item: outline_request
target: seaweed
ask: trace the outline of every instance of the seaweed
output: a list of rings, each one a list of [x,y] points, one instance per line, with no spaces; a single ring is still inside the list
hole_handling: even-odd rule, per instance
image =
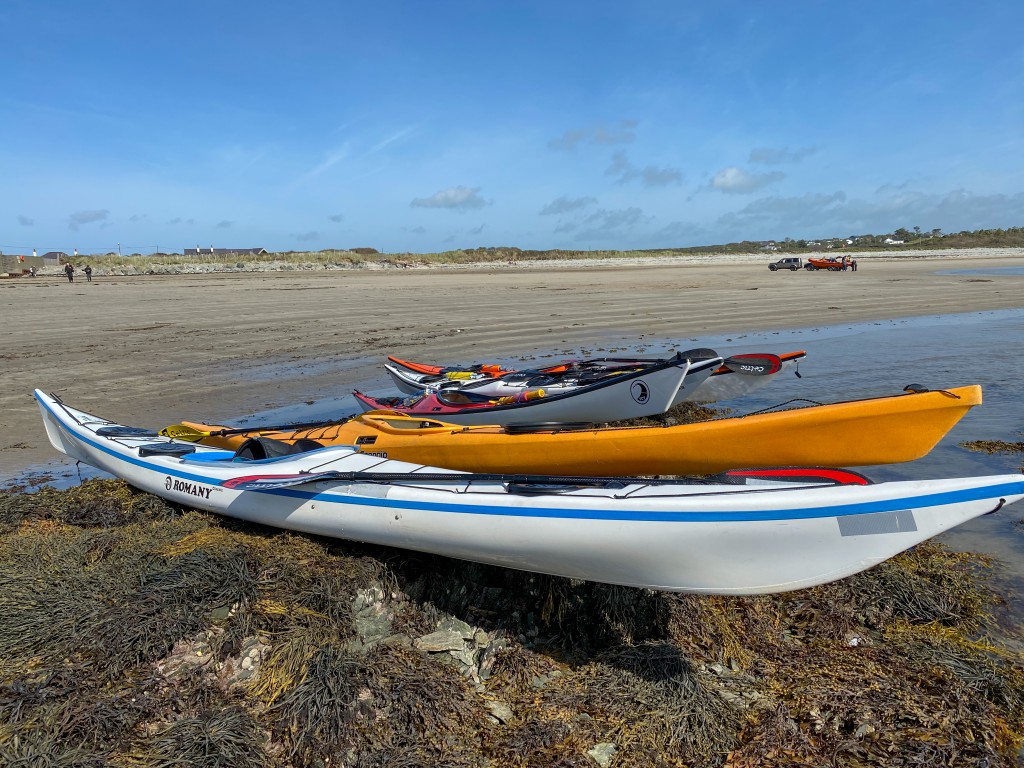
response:
[[[363,768],[414,766],[715,766],[1012,766],[1024,737],[1024,665],[1015,647],[1000,640],[988,559],[927,543],[856,576],[813,589],[750,598],[660,593],[533,574],[367,545],[322,540],[173,507],[113,481],[92,481],[78,489],[0,496],[0,744],[0,765],[139,768],[186,765],[276,768],[341,764]],[[434,632],[444,643],[419,642]]]
[[[966,441],[960,444],[961,447],[970,450],[989,454],[998,453],[1024,453],[1024,441],[1011,442],[999,440],[978,440],[976,441]]]
[[[170,520],[182,514],[182,508],[153,495],[134,489],[123,481],[91,479],[64,491],[45,486],[34,493],[0,493],[0,532],[11,530],[24,522],[51,520],[74,526],[108,528],[158,520]]]
[[[135,768],[263,768],[271,763],[263,747],[263,739],[258,723],[241,707],[229,704],[205,710],[193,716],[181,718],[155,729],[153,733],[138,741],[123,757],[123,764]]]

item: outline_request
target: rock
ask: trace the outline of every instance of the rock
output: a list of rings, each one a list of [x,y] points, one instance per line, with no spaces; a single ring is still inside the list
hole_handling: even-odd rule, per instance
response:
[[[476,648],[468,648],[470,649],[454,650],[449,651],[450,655],[465,667],[476,667],[476,656],[478,652]]]
[[[231,605],[224,605],[216,608],[212,610],[210,616],[213,621],[223,621],[230,617],[233,613]]]
[[[478,673],[481,680],[486,680],[491,676],[498,653],[507,647],[507,641],[500,637],[495,639],[483,648],[480,654],[478,669]]]
[[[380,616],[376,617],[357,617],[353,622],[354,627],[358,636],[364,645],[370,645],[390,635],[391,633],[391,622],[389,618],[385,616]]]
[[[449,629],[447,630],[438,630],[434,632],[416,639],[413,644],[417,648],[429,652],[459,651],[464,648],[464,640],[462,634],[454,630]]]
[[[474,637],[475,632],[474,628],[464,621],[451,616],[447,616],[440,622],[439,630],[451,630],[459,633],[463,639],[470,639]]]
[[[502,723],[508,723],[514,716],[510,707],[506,702],[499,700],[491,700],[486,702],[486,708],[496,720]]]
[[[595,745],[587,754],[596,764],[602,768],[608,768],[617,750],[615,743],[603,742]]]

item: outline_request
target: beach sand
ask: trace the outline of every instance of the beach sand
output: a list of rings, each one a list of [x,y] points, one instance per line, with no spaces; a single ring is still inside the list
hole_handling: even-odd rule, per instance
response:
[[[512,264],[450,269],[303,271],[94,277],[92,284],[50,276],[0,280],[4,340],[0,355],[0,481],[60,456],[48,445],[31,392],[36,387],[59,394],[68,404],[126,424],[159,428],[186,418],[226,421],[242,415],[343,394],[356,385],[376,384],[376,391],[390,392],[380,366],[387,354],[431,363],[526,359],[647,347],[647,353],[695,347],[703,334],[824,326],[850,322],[1024,306],[1024,275],[941,275],[940,270],[1024,267],[1024,248],[881,257],[860,255],[857,272],[769,272],[771,256],[675,258],[670,261]]]

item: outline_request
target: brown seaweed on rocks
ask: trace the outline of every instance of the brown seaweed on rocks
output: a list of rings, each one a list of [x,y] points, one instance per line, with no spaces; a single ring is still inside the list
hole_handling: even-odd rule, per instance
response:
[[[1024,453],[1024,441],[1011,442],[998,440],[979,440],[975,441],[966,441],[960,445],[964,448],[978,452],[986,453],[990,454],[995,453]]]
[[[986,560],[929,543],[854,577],[821,587],[778,595],[730,598],[661,593],[532,574],[405,551],[287,533],[177,507],[113,481],[96,479],[71,490],[0,496],[0,765],[147,768],[182,766],[265,768],[452,766],[457,767],[707,766],[718,768],[813,766],[1014,766],[1024,737],[1024,662],[996,618],[1001,607]]]

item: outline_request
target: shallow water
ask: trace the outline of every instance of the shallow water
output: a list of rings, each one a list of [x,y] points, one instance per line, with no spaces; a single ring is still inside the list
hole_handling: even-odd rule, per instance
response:
[[[980,276],[1009,276],[1024,275],[1024,267],[1019,266],[1013,267],[999,267],[972,269],[955,269],[938,271],[934,274],[941,275],[957,275]]]
[[[977,383],[983,386],[983,405],[973,408],[927,456],[913,462],[859,469],[875,481],[920,479],[1022,472],[1023,454],[984,454],[959,447],[962,443],[975,440],[1023,441],[1024,431],[1024,310],[999,311],[935,316],[779,332],[703,337],[699,340],[723,354],[757,351],[785,352],[803,348],[809,353],[799,368],[801,379],[788,372],[779,375],[783,378],[750,397],[725,403],[741,415],[794,398],[828,401],[895,394],[910,383],[934,390]],[[940,536],[938,540],[951,548],[993,555],[1000,562],[995,570],[1001,589],[1007,593],[1012,621],[1024,627],[1024,501],[994,513],[971,521]]]
[[[875,481],[920,479],[1019,472],[1024,458],[1020,455],[975,453],[959,446],[970,440],[1024,441],[1024,309],[945,315],[772,332],[734,334],[683,339],[647,339],[639,345],[614,344],[617,353],[656,356],[696,347],[710,347],[725,355],[753,352],[806,350],[809,356],[799,364],[800,378],[788,371],[757,394],[723,404],[742,415],[796,399],[823,402],[897,394],[909,383],[935,390],[976,383],[983,386],[984,404],[971,410],[928,456],[914,462],[860,469]],[[956,528],[939,539],[950,547],[993,555],[1001,561],[1000,578],[1012,592],[1010,605],[1015,621],[1024,624],[1024,510],[1024,502]],[[240,416],[233,424],[284,424],[340,417],[357,411],[349,392],[352,386],[376,394],[394,391],[383,367],[375,378],[349,383],[338,396],[261,413]],[[67,486],[99,473],[88,467],[68,469],[66,464],[27,468],[25,473],[46,472],[56,475],[51,484]],[[558,350],[548,358],[600,356],[614,347]],[[532,361],[497,360],[509,364],[536,364]],[[428,361],[463,364],[471,361]]]

